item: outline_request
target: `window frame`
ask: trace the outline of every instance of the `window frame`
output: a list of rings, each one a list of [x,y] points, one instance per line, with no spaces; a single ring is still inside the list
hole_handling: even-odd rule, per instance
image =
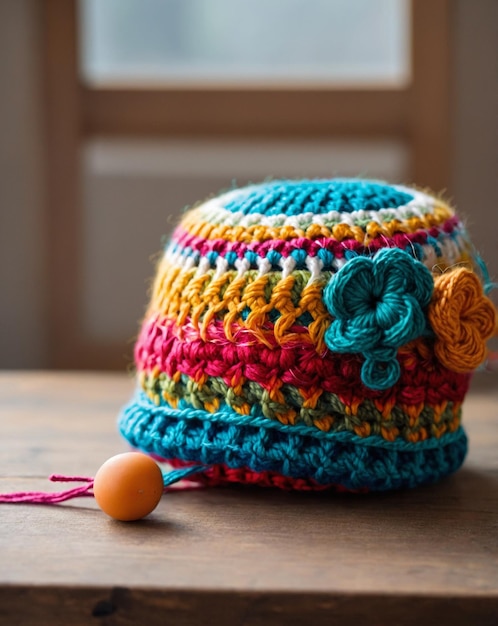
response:
[[[394,87],[390,84],[355,87],[337,85],[315,86],[202,85],[186,87],[168,86],[85,85],[79,76],[79,20],[77,0],[42,0],[42,14],[46,131],[46,208],[48,249],[50,365],[57,368],[89,368],[122,369],[128,357],[121,344],[91,341],[83,332],[81,297],[82,289],[81,244],[82,222],[81,148],[85,141],[97,136],[212,137],[347,138],[366,139],[393,138],[401,140],[408,146],[410,155],[410,182],[442,193],[447,188],[450,169],[451,109],[450,78],[452,6],[450,0],[411,0],[411,79],[409,84]]]

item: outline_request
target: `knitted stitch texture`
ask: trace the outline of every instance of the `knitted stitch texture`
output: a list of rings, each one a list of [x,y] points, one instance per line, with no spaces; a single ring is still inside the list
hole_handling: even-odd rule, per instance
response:
[[[486,357],[486,342],[496,330],[496,311],[484,292],[471,244],[462,223],[446,203],[419,190],[374,181],[340,180],[276,181],[235,190],[214,198],[184,213],[158,266],[151,301],[135,348],[138,388],[135,396],[120,416],[120,430],[133,446],[167,460],[176,467],[199,464],[198,478],[212,485],[227,482],[255,483],[288,489],[387,490],[430,483],[460,468],[468,444],[461,423],[461,408],[472,372]]]

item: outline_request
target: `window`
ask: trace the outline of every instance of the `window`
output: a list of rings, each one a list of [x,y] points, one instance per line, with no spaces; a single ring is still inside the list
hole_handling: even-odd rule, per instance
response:
[[[128,82],[138,84],[152,81],[179,84],[220,81],[234,85],[252,82],[268,85],[287,83],[300,84],[403,84],[409,80],[410,38],[408,0],[252,0],[248,2],[237,0],[119,0],[83,0],[80,4],[82,73],[85,80],[93,84]]]
[[[53,365],[60,367],[123,367],[146,300],[146,285],[154,270],[148,258],[161,247],[161,234],[167,234],[179,209],[210,192],[269,176],[312,176],[361,175],[413,182],[440,190],[447,186],[449,119],[448,73],[450,3],[445,0],[414,2],[404,0],[118,0],[45,0],[48,135],[50,139],[48,201],[51,239],[51,286]]]

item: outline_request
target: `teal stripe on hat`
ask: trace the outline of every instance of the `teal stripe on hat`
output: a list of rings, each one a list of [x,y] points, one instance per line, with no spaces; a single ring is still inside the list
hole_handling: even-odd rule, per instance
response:
[[[300,215],[307,212],[321,214],[337,211],[344,213],[351,213],[364,210],[372,211],[403,206],[413,199],[412,195],[393,186],[377,181],[349,179],[326,180],[276,181],[242,189],[240,193],[230,199],[225,208],[232,212],[240,212],[244,214],[283,215]]]

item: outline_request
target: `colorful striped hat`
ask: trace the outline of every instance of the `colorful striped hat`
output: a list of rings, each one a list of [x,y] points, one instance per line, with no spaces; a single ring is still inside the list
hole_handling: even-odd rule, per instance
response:
[[[486,359],[486,342],[496,330],[496,312],[484,292],[482,272],[463,224],[445,202],[422,191],[375,181],[335,179],[327,180],[274,181],[237,189],[209,200],[184,213],[158,266],[151,300],[135,349],[138,388],[133,399],[120,415],[120,430],[131,445],[177,467],[194,466],[194,479],[213,484],[240,482],[296,489],[385,490],[428,484],[460,468],[468,445],[461,423],[461,409],[472,372]]]

